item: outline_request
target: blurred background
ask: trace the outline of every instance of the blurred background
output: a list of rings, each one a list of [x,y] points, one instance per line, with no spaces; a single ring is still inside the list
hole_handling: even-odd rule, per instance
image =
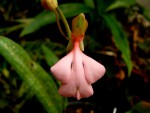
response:
[[[73,98],[66,99],[59,96],[57,92],[59,85],[58,81],[55,80],[49,70],[49,68],[57,62],[61,58],[66,55],[66,47],[68,42],[60,33],[57,26],[54,13],[43,9],[39,0],[1,0],[0,3],[0,79],[0,113],[150,113],[150,6],[150,0],[70,0],[72,1],[64,0],[58,0],[59,5],[70,25],[73,18],[83,12],[88,22],[88,29],[87,29],[84,41],[85,45],[85,49],[84,53],[101,63],[106,67],[106,73],[102,78],[92,85],[94,89],[94,95],[88,98],[78,101]],[[2,40],[5,36],[9,40]],[[31,61],[29,66],[28,60]]]

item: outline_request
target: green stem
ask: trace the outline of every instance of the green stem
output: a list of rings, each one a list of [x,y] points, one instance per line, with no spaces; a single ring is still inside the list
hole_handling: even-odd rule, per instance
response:
[[[56,10],[59,14],[66,29],[67,35],[70,40],[71,37],[71,31],[68,23],[63,13],[59,7],[57,7]]]
[[[64,36],[67,40],[67,37],[63,31],[60,24],[59,20],[59,16],[58,12],[54,10],[55,16],[56,14],[56,19],[57,25],[59,30],[63,37]]]

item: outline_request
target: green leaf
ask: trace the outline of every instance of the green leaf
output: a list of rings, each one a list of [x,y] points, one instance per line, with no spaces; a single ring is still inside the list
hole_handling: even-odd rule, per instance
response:
[[[118,8],[127,8],[136,3],[136,0],[116,0],[115,2],[110,5],[106,8],[106,11],[110,11]]]
[[[5,99],[0,99],[0,109],[2,109],[8,106],[9,105],[8,101],[4,100]]]
[[[106,9],[109,5],[113,3],[114,0],[95,0],[95,3],[97,11],[100,16],[104,14]]]
[[[143,8],[143,15],[148,19],[146,20],[150,21],[150,9]]]
[[[52,50],[47,47],[46,45],[42,45],[42,49],[44,53],[45,58],[48,65],[51,66],[55,64],[59,59]]]
[[[30,96],[31,97],[35,94],[31,91],[30,90],[29,86],[24,82],[23,81],[17,93],[18,98],[22,97],[24,94],[28,92],[28,93],[31,92],[32,94]],[[30,94],[27,95],[28,97],[29,95]]]
[[[139,102],[129,111],[125,113],[136,113],[134,112],[139,113],[150,113],[150,103],[145,101],[141,101]]]
[[[132,68],[132,63],[130,55],[130,50],[128,42],[127,37],[121,26],[114,16],[112,15],[105,15],[103,16],[107,24],[110,29],[114,39],[114,41],[117,47],[121,52],[124,60],[127,66],[128,70],[128,75],[130,75]]]
[[[144,16],[148,17],[150,21],[150,6],[149,8],[150,1],[148,0],[137,0],[137,4],[141,5],[140,6],[141,9],[142,7],[142,11],[144,15]]]
[[[61,113],[63,108],[62,109],[63,104],[62,97],[59,96],[56,85],[51,77],[42,67],[32,60],[24,49],[16,43],[10,39],[2,36],[0,36],[0,54],[11,64],[14,69],[18,74],[34,93],[38,98],[39,100],[43,105],[47,111],[47,113]]]
[[[94,1],[95,0],[84,0],[84,3],[88,6],[94,9],[95,8]]]
[[[36,31],[40,28],[48,24],[54,23],[56,21],[54,13],[49,11],[44,11],[41,13],[30,22],[23,30],[20,35],[20,36],[24,36],[28,34],[32,33]],[[75,16],[81,13],[86,13],[91,11],[91,8],[86,6],[85,4],[77,3],[68,3],[70,4],[66,4],[60,5],[60,8],[67,19],[69,17]]]

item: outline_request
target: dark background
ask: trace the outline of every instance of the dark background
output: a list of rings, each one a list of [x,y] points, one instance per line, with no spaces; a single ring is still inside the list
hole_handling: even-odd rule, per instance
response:
[[[130,2],[126,1],[120,4],[115,1],[117,0],[74,0],[70,1],[64,0],[58,0],[59,6],[70,3],[74,4],[79,3],[83,5],[83,9],[78,8],[71,12],[69,7],[63,7],[67,13],[64,13],[67,18],[69,24],[71,25],[71,20],[76,16],[78,12],[83,12],[85,15],[89,25],[84,39],[85,45],[85,54],[93,58],[104,65],[106,69],[106,74],[99,80],[93,84],[94,95],[86,99],[82,99],[79,101],[73,98],[68,98],[68,104],[63,110],[64,113],[112,113],[114,109],[117,109],[117,113],[150,113],[150,41],[150,11],[148,8],[148,0],[140,1],[131,0]],[[55,56],[59,59],[66,55],[66,51],[65,48],[68,42],[60,33],[55,21],[46,22],[42,24],[38,24],[48,16],[50,11],[45,11],[41,5],[40,0],[2,0],[0,3],[0,34],[9,38],[16,42],[27,51],[31,58],[40,65],[51,75],[48,68],[54,64],[53,60],[52,58],[49,62],[46,57],[46,53],[41,49],[41,45],[45,44],[49,49],[53,51]],[[35,95],[24,87],[20,89],[24,82],[9,63],[4,59],[6,58],[0,55],[0,113],[46,113],[46,111]],[[43,13],[43,10],[47,15],[40,18],[36,24],[38,27],[29,33],[27,32],[23,34],[23,31],[30,23],[32,27],[32,20],[36,20],[38,15]],[[126,62],[123,56],[129,48],[128,56],[131,58]],[[130,67],[127,62],[132,64],[132,68],[129,75],[129,69]],[[109,16],[111,17],[107,22],[105,16]],[[61,21],[61,23],[65,32],[65,29]],[[126,45],[125,40],[129,43]],[[120,49],[124,46],[127,48]],[[23,90],[20,95],[18,93]]]

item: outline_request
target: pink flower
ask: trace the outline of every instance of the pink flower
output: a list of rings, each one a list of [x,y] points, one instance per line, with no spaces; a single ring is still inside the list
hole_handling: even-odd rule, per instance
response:
[[[50,70],[57,80],[61,81],[61,85],[59,89],[60,96],[61,95],[65,97],[74,97],[78,99],[78,100],[82,98],[86,98],[92,95],[93,95],[93,89],[91,85],[91,84],[95,82],[103,76],[105,72],[105,67],[93,59],[87,56],[80,50],[79,43],[83,38],[84,37],[80,38],[73,37],[73,41],[74,45],[73,48],[69,54],[64,57],[53,66]]]

